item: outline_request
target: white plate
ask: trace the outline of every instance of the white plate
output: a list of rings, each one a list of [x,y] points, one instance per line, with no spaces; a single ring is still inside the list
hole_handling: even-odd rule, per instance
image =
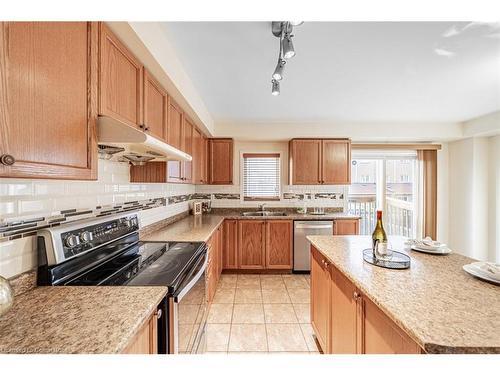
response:
[[[417,247],[417,245],[412,245],[411,248],[412,250],[425,253],[431,254],[444,255],[449,254],[453,251],[449,248],[447,247],[436,249],[438,250],[433,250],[425,249]]]
[[[499,281],[488,276],[482,273],[477,271],[477,269],[469,264],[467,264],[462,267],[464,271],[480,279],[482,279],[490,282],[497,285],[500,285],[500,281]]]

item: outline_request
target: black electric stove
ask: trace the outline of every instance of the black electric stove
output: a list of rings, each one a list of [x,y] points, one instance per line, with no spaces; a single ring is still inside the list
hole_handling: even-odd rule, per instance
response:
[[[113,218],[90,220],[64,227],[51,228],[41,231],[38,237],[38,255],[39,259],[38,278],[38,285],[97,286],[168,286],[168,295],[159,307],[164,313],[158,327],[158,347],[160,353],[173,352],[169,347],[169,336],[174,337],[169,330],[169,299],[174,298],[185,290],[195,276],[199,279],[200,264],[206,266],[206,245],[202,242],[151,242],[139,241],[137,215],[127,215]]]

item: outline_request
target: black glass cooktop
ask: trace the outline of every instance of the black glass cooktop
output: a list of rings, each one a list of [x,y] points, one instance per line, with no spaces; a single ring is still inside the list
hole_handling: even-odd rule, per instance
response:
[[[168,286],[172,291],[180,284],[186,272],[204,250],[203,243],[191,242],[138,242],[111,259],[103,262],[66,282],[65,285],[133,285],[140,286],[151,285]]]

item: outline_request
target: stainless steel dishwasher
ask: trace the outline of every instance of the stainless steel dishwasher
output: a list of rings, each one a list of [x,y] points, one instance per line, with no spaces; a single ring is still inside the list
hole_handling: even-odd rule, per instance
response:
[[[333,221],[294,221],[294,263],[293,272],[306,272],[310,271],[310,243],[305,237],[311,235],[333,235]]]

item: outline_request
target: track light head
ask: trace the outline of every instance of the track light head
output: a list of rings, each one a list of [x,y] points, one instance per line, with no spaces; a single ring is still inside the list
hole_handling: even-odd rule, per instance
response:
[[[305,22],[303,21],[289,21],[292,26],[299,26],[303,24]]]
[[[272,76],[273,79],[279,81],[283,78],[284,67],[285,67],[286,62],[284,59],[280,58],[278,61],[277,65],[274,72]]]
[[[283,56],[285,59],[289,59],[295,56],[295,52],[292,40],[292,35],[286,33],[282,40],[282,46]]]
[[[278,96],[280,93],[280,85],[279,81],[278,81],[274,79],[272,81],[272,95],[274,96]]]

